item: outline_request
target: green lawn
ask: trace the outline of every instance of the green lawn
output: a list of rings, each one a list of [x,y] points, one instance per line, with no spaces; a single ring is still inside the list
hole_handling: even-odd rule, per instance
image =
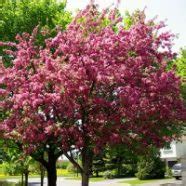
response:
[[[69,172],[65,169],[57,169],[57,173],[58,177],[66,177],[66,179],[77,180],[81,180],[80,172],[78,175],[78,178],[76,173],[71,173]],[[1,181],[9,179],[16,179],[21,180],[21,176],[15,176],[5,175],[1,173],[0,175],[0,179]],[[95,178],[97,177],[94,177],[90,178],[91,183],[92,182],[96,182],[106,180],[102,177]],[[31,177],[35,177],[37,178],[41,176],[39,175],[35,175],[32,174],[28,176]]]
[[[132,185],[130,186],[134,186],[147,183],[151,183],[156,182],[161,180],[165,180],[163,179],[159,179],[145,180],[134,179],[134,180],[123,181],[119,183],[126,183]]]
[[[20,176],[14,176],[4,175],[0,175],[0,180],[13,179],[20,179],[22,177]]]

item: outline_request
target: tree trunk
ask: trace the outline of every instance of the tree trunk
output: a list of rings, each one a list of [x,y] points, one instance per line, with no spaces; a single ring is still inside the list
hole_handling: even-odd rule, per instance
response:
[[[117,163],[117,176],[120,177],[121,175],[122,162],[121,158],[118,158]]]
[[[49,161],[49,165],[47,169],[48,185],[49,186],[57,186],[56,184],[57,180],[57,176],[56,165],[56,159],[53,152],[49,152],[48,155]]]
[[[57,179],[57,175],[56,164],[58,157],[62,155],[63,154],[62,151],[60,151],[56,153],[55,153],[57,149],[53,148],[52,149],[50,145],[49,148],[46,152],[47,152],[48,156],[47,161],[44,156],[44,152],[42,153],[38,156],[37,153],[35,155],[33,152],[32,156],[35,160],[42,164],[42,165],[47,172],[48,186],[56,186]],[[44,176],[43,177],[44,179]]]
[[[24,186],[24,174],[22,172],[21,177],[21,185]]]
[[[28,172],[23,173],[25,174],[25,186],[28,186]]]
[[[56,169],[51,167],[50,171],[48,168],[47,172],[48,182],[48,186],[56,186],[57,176]]]
[[[41,164],[40,166],[40,170],[41,176],[40,174],[41,178],[41,186],[44,186],[44,181],[45,171],[43,166]]]
[[[99,171],[96,170],[96,177],[99,177]]]
[[[89,174],[88,174],[84,172],[80,175],[82,175],[82,186],[89,186]]]
[[[93,159],[93,153],[92,151],[85,148],[85,149],[82,150],[82,164],[83,170],[81,174],[82,176],[82,186],[89,186],[89,179],[91,172],[92,165]]]

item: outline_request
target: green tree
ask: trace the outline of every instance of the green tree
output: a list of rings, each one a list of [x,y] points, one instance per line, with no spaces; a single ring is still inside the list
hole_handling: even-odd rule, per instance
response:
[[[35,27],[39,24],[43,27],[47,26],[50,30],[54,28],[58,25],[62,28],[64,29],[69,22],[70,20],[71,14],[67,11],[65,9],[66,5],[66,1],[48,0],[11,0],[13,1],[8,1],[1,3],[0,4],[0,40],[3,41],[14,41],[16,35],[25,32],[31,33]]]
[[[93,165],[92,170],[94,174],[95,172],[96,177],[98,177],[100,172],[108,171],[114,175],[111,176],[119,177],[130,176],[134,176],[134,175],[136,172],[136,168],[138,157],[134,152],[125,145],[117,145],[115,146],[109,147],[107,148],[103,151],[95,156],[93,160]]]
[[[102,153],[100,153],[94,157],[93,162],[92,170],[94,174],[95,172],[96,177],[99,177],[99,172],[101,172],[105,171],[106,167],[105,166],[105,158],[104,160],[105,156],[105,152],[103,150]]]
[[[4,162],[5,168],[5,173],[8,173],[10,175],[22,175],[22,186],[23,184],[23,179],[24,181],[24,185],[27,186],[28,184],[28,176],[31,171],[32,171],[33,167],[34,160],[29,156],[27,156],[22,152],[18,149],[14,148],[9,148],[6,150],[7,156],[5,164]]]
[[[182,48],[180,51],[180,55],[179,56],[176,60],[177,71],[178,75],[180,75],[183,80],[185,80],[186,78],[186,48]]]
[[[56,26],[62,29],[65,29],[66,25],[70,22],[71,18],[71,13],[65,10],[66,5],[66,1],[48,0],[31,0],[33,1],[27,0],[5,0],[0,2],[0,41],[15,41],[16,35],[21,34],[25,32],[30,34],[36,26],[39,24],[43,34],[38,37],[39,41],[43,41],[47,37],[54,36],[56,33]],[[3,50],[0,46],[0,55],[7,59],[9,56],[3,54]]]
[[[182,48],[180,51],[180,53],[179,57],[175,60],[174,64],[176,65],[177,73],[181,78],[182,80],[181,91],[182,89],[182,95],[185,101],[186,99],[186,48]]]
[[[133,150],[129,149],[126,145],[116,145],[116,146],[109,148],[105,155],[105,165],[106,169],[110,170],[114,170],[115,174],[114,176],[118,177],[127,176],[133,176],[136,172],[136,167],[135,169],[137,162],[137,158],[138,158],[136,154],[135,154]]]
[[[137,167],[138,171],[136,175],[139,179],[143,180],[148,179],[155,179],[164,178],[166,169],[165,162],[162,161],[159,156],[150,156],[152,157],[147,156],[149,157],[144,157],[140,158],[139,162]]]

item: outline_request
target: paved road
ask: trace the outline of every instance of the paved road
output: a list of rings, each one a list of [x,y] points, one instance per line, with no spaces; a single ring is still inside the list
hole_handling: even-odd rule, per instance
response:
[[[90,186],[121,186],[119,185],[123,186],[127,186],[129,184],[120,184],[118,185],[119,182],[124,180],[128,181],[126,180],[135,179],[133,178],[127,178],[129,179],[125,178],[127,179],[119,179],[107,180],[98,182],[94,182],[90,183]],[[57,184],[57,186],[81,186],[81,181],[73,180],[69,180],[65,178],[61,177],[58,177]],[[40,179],[38,178],[29,178],[29,182],[28,186],[40,186]],[[7,181],[14,182],[18,182],[18,180],[16,179],[12,179]],[[44,182],[44,186],[47,186],[47,179],[45,179]]]
[[[156,182],[148,183],[140,185],[141,186],[181,186],[182,181],[180,180],[176,181],[178,180],[172,179],[167,179],[159,181]]]
[[[129,186],[129,184],[121,183],[119,182],[124,181],[126,181],[130,179],[135,179],[133,178],[127,178],[123,179],[117,179],[109,180],[98,182],[94,182],[90,183],[90,186]],[[177,181],[173,179],[166,179],[164,180],[163,180],[155,182],[143,184],[140,184],[140,186],[174,186],[172,185],[174,182],[174,185],[179,186],[181,185],[181,181]],[[57,186],[81,186],[81,182],[80,181],[70,180],[60,177],[58,177]],[[39,178],[30,178],[29,181],[29,186],[40,186],[40,182]],[[45,186],[47,186],[47,181],[45,178]],[[9,181],[14,181],[16,182],[18,180],[12,180],[12,179]]]

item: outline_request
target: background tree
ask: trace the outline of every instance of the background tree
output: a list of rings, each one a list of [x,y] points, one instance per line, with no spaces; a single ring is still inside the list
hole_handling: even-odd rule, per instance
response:
[[[186,48],[182,48],[180,51],[180,55],[178,57],[176,61],[177,69],[178,76],[179,74],[185,81],[186,77]]]
[[[180,53],[178,57],[174,62],[175,63],[172,63],[176,65],[176,69],[177,73],[181,78],[182,82],[182,94],[185,101],[186,99],[186,48],[182,48],[180,51]]]
[[[152,147],[147,154],[140,157],[138,161],[137,167],[137,171],[136,175],[140,180],[153,179],[160,179],[165,177],[166,167],[165,162],[163,162],[160,158],[160,154],[159,149]]]
[[[134,176],[136,172],[136,168],[138,159],[139,153],[133,152],[133,149],[129,148],[126,147],[128,146],[122,145],[117,145],[114,147],[110,148],[106,151],[105,158],[104,157],[105,162],[106,170],[113,170],[114,172],[113,176],[115,177],[119,177]]]
[[[133,152],[131,148],[129,148],[123,144],[119,144],[114,146],[105,148],[104,151],[103,151],[98,154],[94,156],[93,160],[93,164],[92,169],[94,174],[95,173],[97,178],[98,176],[99,178],[99,172],[107,172],[110,174],[107,176],[118,177],[123,177],[130,176],[134,176],[137,170],[136,170],[139,153]]]
[[[66,5],[66,1],[48,0],[15,0],[11,1],[7,0],[5,1],[0,1],[0,41],[15,41],[16,34],[21,34],[24,32],[31,33],[36,26],[40,25],[41,30],[42,28],[45,33],[45,37],[41,35],[38,38],[38,42],[42,42],[45,38],[56,34],[56,30],[54,28],[57,26],[64,30],[71,18],[71,14],[65,10]],[[5,55],[0,47],[0,56],[4,55],[4,57],[9,58],[9,55]]]
[[[101,176],[99,174],[100,172],[104,172],[106,170],[105,163],[105,150],[103,151],[97,155],[95,157],[94,155],[92,169],[93,172],[91,173],[95,173],[96,178],[97,177]]]
[[[33,1],[25,0],[16,0],[14,1],[7,1],[0,3],[0,40],[3,41],[15,41],[15,36],[24,32],[31,33],[35,27],[36,27],[39,23],[41,27],[46,27],[51,30],[55,28],[58,24],[62,29],[65,29],[67,24],[68,24],[71,17],[71,13],[65,10],[66,5],[66,1],[46,0],[31,0]]]
[[[88,186],[90,173],[92,169],[93,157],[108,145],[123,144],[133,147],[139,147],[145,149],[149,146],[163,147],[164,143],[180,136],[184,114],[184,108],[180,92],[180,81],[173,70],[167,71],[165,62],[171,60],[174,56],[171,49],[172,34],[158,31],[163,27],[162,23],[158,25],[152,24],[142,16],[130,29],[125,29],[122,18],[118,16],[118,11],[110,10],[99,12],[95,5],[89,5],[85,10],[81,11],[68,26],[65,31],[60,31],[56,37],[45,40],[45,44],[40,46],[36,43],[38,30],[37,28],[30,34],[17,35],[17,43],[1,43],[1,45],[13,47],[13,51],[6,51],[13,56],[12,65],[7,68],[2,64],[0,71],[2,88],[0,90],[2,110],[7,113],[5,118],[1,123],[1,131],[4,138],[13,140],[20,144],[23,150],[39,161],[46,167],[48,174],[48,186],[55,186],[57,177],[56,172],[56,160],[63,152],[80,171],[82,176],[82,186]],[[81,154],[81,165],[73,156],[74,149],[78,149]]]
[[[22,175],[22,185],[27,186],[28,184],[28,177],[30,172],[34,172],[32,171],[35,170],[36,166],[33,164],[35,164],[34,160],[30,157],[26,155],[18,149],[14,148],[8,148],[7,150],[6,148],[6,153],[7,157],[5,161],[4,159],[5,171],[5,172],[9,174],[10,175]]]

